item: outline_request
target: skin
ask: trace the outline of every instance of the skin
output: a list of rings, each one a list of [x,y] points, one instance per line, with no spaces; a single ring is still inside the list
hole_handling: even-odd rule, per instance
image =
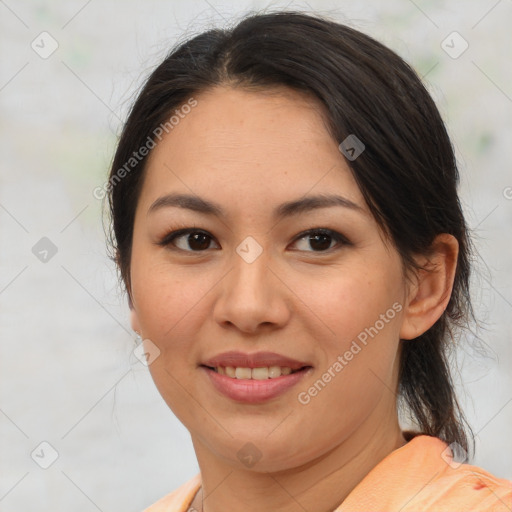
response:
[[[224,86],[196,95],[198,105],[168,133],[151,153],[135,216],[131,265],[132,327],[161,352],[149,367],[157,388],[170,408],[190,432],[204,484],[193,503],[194,509],[215,512],[228,510],[333,511],[365,475],[388,454],[406,443],[398,424],[396,400],[400,339],[411,339],[425,332],[442,315],[451,294],[458,247],[456,239],[447,234],[438,235],[428,260],[420,255],[417,260],[432,270],[404,276],[400,255],[378,228],[344,159],[322,120],[322,107],[316,100],[287,89],[256,93]],[[301,383],[264,404],[240,404],[218,393],[198,366],[206,359],[228,350],[279,352],[314,366]],[[403,307],[306,406],[296,396],[311,387],[363,331],[374,324],[396,302]],[[360,210],[336,206],[309,211],[276,221],[271,216],[275,206],[310,194],[339,194],[360,206]],[[163,195],[173,192],[192,194],[219,204],[228,213],[224,219],[173,206],[149,212],[150,206]],[[165,248],[157,244],[168,232],[187,227],[208,232],[202,252],[185,234]],[[326,228],[342,234],[350,243],[345,244],[330,237],[320,250],[308,236],[296,237],[311,228]],[[248,235],[254,238],[264,251],[253,263],[247,263],[235,250]],[[254,466],[246,467],[236,453],[250,441],[262,455]]]

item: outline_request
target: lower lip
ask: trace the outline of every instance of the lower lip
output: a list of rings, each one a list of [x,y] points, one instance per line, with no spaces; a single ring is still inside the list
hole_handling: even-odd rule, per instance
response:
[[[211,369],[204,366],[200,366],[201,370],[205,371],[213,384],[218,391],[229,398],[238,401],[246,403],[260,403],[278,396],[295,385],[307,375],[313,367],[307,367],[297,372],[270,379],[264,379],[260,380],[252,379],[240,379],[232,378],[226,375],[222,375]]]

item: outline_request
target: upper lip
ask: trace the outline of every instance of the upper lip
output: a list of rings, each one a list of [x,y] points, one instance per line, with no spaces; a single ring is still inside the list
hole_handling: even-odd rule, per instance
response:
[[[280,354],[268,352],[245,353],[238,351],[229,351],[217,355],[203,362],[201,365],[211,367],[238,367],[251,368],[277,366],[284,367],[290,367],[293,371],[306,366],[311,366],[306,362],[302,362]]]

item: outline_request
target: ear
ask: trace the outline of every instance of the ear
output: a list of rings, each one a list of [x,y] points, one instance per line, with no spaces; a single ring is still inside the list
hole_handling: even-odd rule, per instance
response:
[[[128,301],[128,305],[130,310],[130,320],[131,326],[134,331],[139,334],[141,333],[140,325],[139,323],[137,314],[134,307],[132,298],[131,289],[131,285],[123,274],[123,279],[125,283]],[[121,262],[120,251],[116,249],[115,256],[115,260],[118,267],[120,270],[122,267]]]
[[[141,335],[141,330],[139,321],[137,313],[133,305],[131,300],[129,301],[130,311],[130,320],[131,326],[134,331],[140,335]]]
[[[447,306],[451,296],[457,263],[459,245],[457,239],[452,235],[444,233],[437,236],[434,240],[428,255],[420,257],[416,261],[425,269],[417,270],[408,288],[408,295],[404,311],[402,325],[400,332],[400,339],[414,339],[425,332],[441,317]]]

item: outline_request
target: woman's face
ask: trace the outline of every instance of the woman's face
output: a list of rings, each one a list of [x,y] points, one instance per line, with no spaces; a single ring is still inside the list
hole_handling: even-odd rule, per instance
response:
[[[395,399],[399,342],[406,288],[399,255],[384,239],[368,209],[336,141],[329,137],[316,102],[288,89],[273,94],[218,87],[195,97],[197,103],[158,144],[151,154],[136,211],[131,262],[132,326],[143,335],[150,358],[150,372],[164,400],[190,432],[195,446],[230,465],[244,467],[244,449],[260,459],[255,471],[281,470],[303,464],[321,456],[357,434],[368,437],[396,420]],[[277,391],[264,370],[235,370],[236,377],[214,373],[203,365],[211,359],[230,350],[250,354],[272,352],[308,367],[297,374],[281,375]],[[214,204],[222,213],[201,212],[189,207],[199,200]],[[255,367],[281,366],[278,360],[255,360]],[[179,206],[169,197],[176,193],[192,197]],[[170,233],[180,229],[192,230],[171,240]],[[323,204],[309,198],[341,197]],[[218,389],[216,381],[224,382],[227,395]]]

